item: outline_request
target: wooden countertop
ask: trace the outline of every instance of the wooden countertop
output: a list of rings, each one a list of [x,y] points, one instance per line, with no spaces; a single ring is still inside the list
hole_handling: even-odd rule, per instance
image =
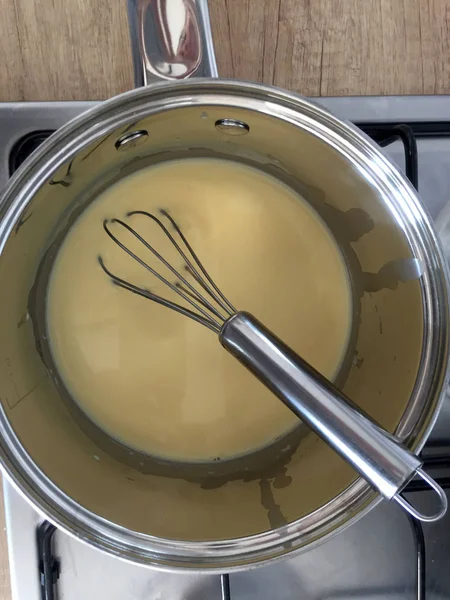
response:
[[[431,94],[450,93],[450,1],[442,0],[209,0],[219,71],[222,76],[262,81],[297,91],[307,96],[369,94]],[[133,86],[125,0],[0,0],[1,13],[0,32],[0,101],[59,100],[86,100],[103,99],[129,89]]]
[[[335,95],[435,94],[450,93],[450,0],[209,0],[211,19],[220,76],[261,81],[294,90],[308,96]],[[131,62],[125,0],[0,0],[0,101],[90,100],[107,98],[133,87]],[[9,600],[10,596],[6,543],[2,517],[0,523],[0,599]],[[0,494],[0,515],[4,514]]]

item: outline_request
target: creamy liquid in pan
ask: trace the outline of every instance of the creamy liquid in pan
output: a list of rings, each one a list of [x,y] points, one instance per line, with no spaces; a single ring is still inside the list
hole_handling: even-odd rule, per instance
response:
[[[259,171],[233,162],[213,159],[187,159],[163,163],[137,172],[104,191],[74,223],[58,253],[50,281],[47,300],[47,330],[55,363],[71,395],[87,415],[110,436],[141,452],[186,461],[224,459],[264,447],[299,423],[284,405],[222,348],[215,333],[170,310],[113,285],[97,263],[100,254],[110,270],[121,277],[161,295],[175,299],[170,290],[116,246],[102,228],[104,218],[123,217],[130,209],[156,212],[163,207],[175,218],[214,281],[237,309],[251,312],[329,379],[335,376],[347,348],[351,311],[350,286],[341,253],[323,223],[306,202],[286,186]],[[183,264],[155,224],[145,217],[133,216],[127,221],[178,268]],[[150,253],[116,225],[113,232],[154,266]]]

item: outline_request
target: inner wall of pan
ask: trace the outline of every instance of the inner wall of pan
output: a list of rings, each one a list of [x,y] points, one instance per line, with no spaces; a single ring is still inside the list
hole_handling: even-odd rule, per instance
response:
[[[9,340],[14,347],[10,361],[13,378],[4,377],[12,398],[17,380],[25,393],[3,405],[20,440],[37,465],[61,489],[88,510],[126,528],[160,537],[190,540],[212,540],[248,536],[295,521],[331,501],[355,479],[354,472],[322,442],[300,426],[289,441],[240,460],[216,465],[212,476],[201,467],[155,460],[147,456],[143,469],[139,459],[99,430],[73,403],[55,371],[45,339],[45,292],[51,265],[64,235],[79,213],[101,191],[125,175],[159,161],[198,156],[226,157],[257,167],[292,186],[318,211],[339,243],[348,267],[354,295],[354,324],[347,356],[337,382],[346,394],[389,431],[394,431],[407,407],[420,365],[423,330],[423,311],[420,281],[389,283],[377,276],[386,264],[413,257],[405,236],[391,215],[378,191],[330,146],[308,132],[279,119],[241,109],[210,106],[197,106],[161,113],[131,124],[92,144],[62,168],[38,192],[28,209],[33,214],[7,243],[2,269],[13,283],[6,309],[2,315],[5,349]],[[223,117],[244,122],[250,129],[245,135],[233,135],[214,126]],[[148,131],[145,143],[117,150],[117,140],[130,131]],[[17,324],[27,310],[32,318],[17,332]]]

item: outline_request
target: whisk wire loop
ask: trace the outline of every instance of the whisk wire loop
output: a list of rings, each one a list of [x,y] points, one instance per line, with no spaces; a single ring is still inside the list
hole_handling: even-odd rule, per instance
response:
[[[154,215],[145,211],[131,211],[125,216],[130,217],[136,215],[146,216],[154,221],[164,233],[183,260],[185,269],[216,304],[218,308],[207,299],[147,241],[129,224],[118,218],[104,220],[103,227],[108,236],[124,251],[180,297],[195,310],[190,309],[119,277],[107,268],[102,257],[98,257],[99,264],[115,285],[174,310],[219,333],[222,325],[228,318],[237,312],[233,306],[222,293],[209,275],[176,222],[166,211],[160,210],[161,214],[167,218],[187,250],[188,256],[162,221]],[[127,230],[131,234],[147,249],[177,278],[174,284],[134,252],[111,231],[110,224],[116,224]]]

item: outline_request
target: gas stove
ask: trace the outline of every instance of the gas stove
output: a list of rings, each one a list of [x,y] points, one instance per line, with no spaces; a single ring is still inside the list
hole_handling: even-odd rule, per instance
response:
[[[6,480],[4,486],[7,531],[13,600],[63,599],[68,600],[267,600],[371,599],[432,600],[450,598],[450,569],[446,566],[450,555],[450,512],[438,523],[421,525],[409,519],[396,505],[384,502],[358,522],[315,549],[270,565],[231,575],[174,574],[136,566],[104,554],[57,530],[32,508]],[[372,97],[322,98],[315,100],[341,118],[352,121],[380,144],[419,189],[422,200],[433,218],[437,218],[450,200],[450,96],[421,96],[417,97]],[[94,104],[87,102],[23,103],[0,104],[0,188],[34,149],[56,129]],[[423,453],[426,468],[444,488],[450,489],[450,395],[445,401],[441,414]],[[425,508],[432,498],[417,481],[407,487],[416,505]]]

